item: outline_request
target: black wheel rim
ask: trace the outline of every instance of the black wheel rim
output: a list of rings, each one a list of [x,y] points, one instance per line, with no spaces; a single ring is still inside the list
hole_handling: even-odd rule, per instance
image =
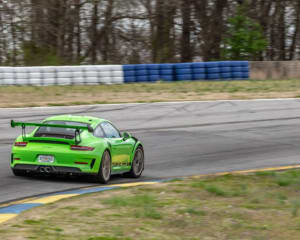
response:
[[[105,152],[103,157],[102,170],[102,174],[105,181],[109,180],[110,176],[111,167],[110,166],[111,162],[110,164],[110,155],[106,152]]]
[[[135,174],[136,175],[140,175],[142,173],[144,166],[144,155],[142,150],[141,149],[137,149],[135,155],[133,165],[133,170]]]

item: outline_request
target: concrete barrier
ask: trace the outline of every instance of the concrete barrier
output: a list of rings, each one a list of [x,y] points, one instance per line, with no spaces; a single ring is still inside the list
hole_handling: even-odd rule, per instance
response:
[[[255,62],[250,62],[250,77],[251,79],[264,80],[268,80],[275,79],[273,80],[295,79],[300,79],[300,61],[253,61]]]

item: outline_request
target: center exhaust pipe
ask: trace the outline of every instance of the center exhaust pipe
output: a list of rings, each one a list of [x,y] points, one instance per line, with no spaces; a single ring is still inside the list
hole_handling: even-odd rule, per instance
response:
[[[41,172],[39,173],[50,173],[51,171],[51,167],[40,167],[39,171]]]

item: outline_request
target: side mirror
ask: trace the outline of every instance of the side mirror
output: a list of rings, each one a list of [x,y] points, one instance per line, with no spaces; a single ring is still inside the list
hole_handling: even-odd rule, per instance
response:
[[[128,132],[124,132],[122,136],[124,141],[128,140],[127,139],[131,138],[131,136]]]

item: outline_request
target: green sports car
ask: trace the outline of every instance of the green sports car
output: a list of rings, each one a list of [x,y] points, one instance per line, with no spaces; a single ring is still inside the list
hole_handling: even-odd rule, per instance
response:
[[[109,121],[94,117],[82,116],[62,115],[45,119],[42,123],[28,123],[11,121],[11,127],[21,126],[22,130],[22,135],[17,138],[12,148],[11,159],[10,165],[14,174],[18,176],[29,175],[33,173],[50,174],[70,174],[68,175],[85,174],[94,175],[97,180],[102,183],[107,183],[112,174],[120,174],[125,173],[130,176],[136,178],[140,177],[144,169],[144,149],[142,143],[136,138],[125,132],[121,135],[119,130]],[[31,126],[36,127],[31,133],[26,134],[25,130],[26,126]]]

